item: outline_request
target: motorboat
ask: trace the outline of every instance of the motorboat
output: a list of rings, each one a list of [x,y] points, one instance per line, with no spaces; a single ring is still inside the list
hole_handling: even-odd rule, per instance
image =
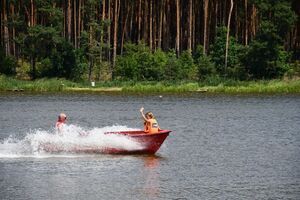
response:
[[[126,146],[122,146],[122,141],[117,144],[105,145],[97,145],[97,142],[91,145],[85,143],[81,144],[72,143],[72,141],[58,142],[49,141],[40,143],[38,150],[43,151],[49,153],[65,153],[63,152],[72,153],[90,153],[113,154],[155,154],[159,149],[171,131],[169,130],[160,130],[156,133],[147,133],[142,130],[136,130],[132,131],[108,132],[103,133],[107,136],[119,136],[127,141],[131,141],[139,147],[133,148],[126,148]],[[78,136],[77,140],[83,141],[89,137],[88,133]]]

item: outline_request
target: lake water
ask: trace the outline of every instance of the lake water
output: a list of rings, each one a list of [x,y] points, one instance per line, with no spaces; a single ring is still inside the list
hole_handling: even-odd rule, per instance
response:
[[[167,95],[160,97],[156,95],[151,96],[95,94],[45,94],[41,95],[19,94],[1,94],[0,99],[0,199],[300,199],[300,96],[215,96],[202,94],[181,96]],[[119,143],[129,147],[133,145],[117,139],[102,138],[103,132],[108,131],[138,129],[143,127],[139,110],[142,105],[146,111],[151,110],[157,118],[161,128],[173,130],[155,156],[143,155],[108,155],[102,154],[50,153],[40,152],[36,147],[39,142],[58,138],[53,127],[60,112],[67,112],[68,118],[67,134],[61,142],[81,144],[76,135],[82,131],[99,133],[98,145],[113,145]]]

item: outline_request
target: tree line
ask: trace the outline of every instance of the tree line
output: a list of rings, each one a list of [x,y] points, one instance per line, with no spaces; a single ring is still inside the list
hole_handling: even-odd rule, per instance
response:
[[[175,79],[201,80],[213,76],[218,76],[239,79],[251,79],[276,78],[281,76],[285,73],[299,68],[300,46],[300,6],[298,0],[72,0],[1,0],[0,63],[0,73],[15,74],[18,66],[28,62],[30,69],[30,77],[33,79],[41,77],[64,77],[70,79],[79,79],[83,77],[90,79],[120,78],[125,79],[148,80]]]

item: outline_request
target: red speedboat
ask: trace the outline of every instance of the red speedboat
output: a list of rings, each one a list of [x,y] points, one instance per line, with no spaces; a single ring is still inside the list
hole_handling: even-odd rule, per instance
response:
[[[104,153],[122,154],[126,153],[147,154],[155,154],[162,144],[171,131],[169,130],[161,130],[157,133],[146,133],[143,131],[132,131],[112,132],[108,132],[105,134],[114,134],[123,135],[131,138],[142,146],[142,148],[137,150],[128,150],[113,148],[107,148]]]
[[[129,131],[111,132],[107,132],[103,135],[121,136],[124,140],[124,142],[132,141],[139,147],[132,147],[130,148],[122,146],[122,141],[117,144],[112,144],[98,145],[93,143],[79,144],[75,142],[75,144],[71,142],[65,142],[67,141],[61,142],[53,141],[41,142],[38,149],[42,151],[53,153],[67,152],[72,153],[95,153],[118,154],[155,154],[171,131],[169,130],[161,130],[157,133],[146,133],[142,130],[138,131]],[[76,140],[83,141],[89,138],[89,134],[80,136]]]

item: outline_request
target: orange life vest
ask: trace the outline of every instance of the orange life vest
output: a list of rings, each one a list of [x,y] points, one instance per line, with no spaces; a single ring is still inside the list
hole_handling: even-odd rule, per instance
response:
[[[154,119],[148,119],[148,121],[145,121],[144,126],[144,132],[149,133],[158,133],[159,127],[157,121]]]

